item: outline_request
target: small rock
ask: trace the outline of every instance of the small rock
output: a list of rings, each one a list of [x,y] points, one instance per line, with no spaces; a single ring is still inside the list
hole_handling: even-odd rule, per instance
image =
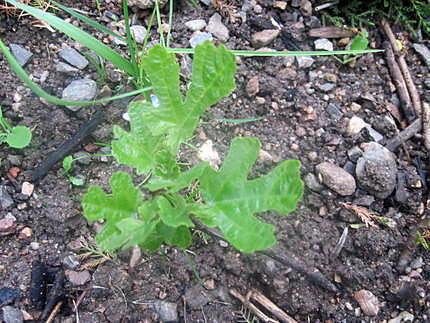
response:
[[[258,76],[254,76],[247,82],[246,86],[246,90],[247,94],[251,97],[256,95],[259,91],[259,78]]]
[[[323,187],[316,177],[313,173],[310,173],[306,175],[304,179],[306,186],[311,190],[318,193],[322,191],[323,189]]]
[[[373,195],[378,198],[384,199],[392,193],[396,185],[397,167],[396,161],[394,155],[386,148],[375,142],[372,142],[365,145],[363,156],[358,159],[356,169],[356,175],[359,185]]]
[[[273,6],[273,7],[281,10],[285,10],[287,7],[287,2],[285,1],[274,1]]]
[[[8,154],[7,159],[13,166],[21,166],[23,158],[21,157],[23,156],[17,155],[9,155]]]
[[[57,63],[55,68],[57,72],[68,74],[72,74],[78,72],[78,69],[68,64],[63,62],[58,62],[60,63]]]
[[[413,322],[414,320],[414,315],[406,311],[402,311],[399,315],[392,319],[388,320],[388,323],[402,323]]]
[[[312,5],[311,1],[307,0],[302,0],[300,6],[300,10],[303,15],[303,16],[308,17],[312,15]]]
[[[31,242],[30,244],[30,248],[33,250],[38,250],[40,248],[40,244],[37,242]]]
[[[2,210],[5,210],[12,206],[14,203],[13,199],[11,197],[7,191],[5,186],[1,186],[0,184],[0,206]]]
[[[206,289],[210,290],[214,290],[215,288],[215,283],[214,279],[209,279],[207,280],[203,283],[203,284]]]
[[[421,257],[419,257],[415,259],[411,262],[410,266],[412,269],[416,269],[421,268],[424,264],[423,258]]]
[[[21,46],[17,44],[10,44],[9,46],[12,53],[18,62],[21,66],[25,66],[33,56],[33,53]]]
[[[82,152],[78,152],[74,154],[73,153],[73,157],[78,164],[84,165],[88,165],[90,164],[92,159],[91,158],[91,154],[87,153],[88,152],[80,151]]]
[[[222,19],[220,14],[216,13],[212,15],[212,16],[209,20],[209,22],[206,28],[207,31],[209,32],[221,41],[226,42],[229,38],[229,31],[227,27],[222,23]]]
[[[206,21],[202,19],[195,19],[197,20],[192,20],[185,23],[185,26],[192,31],[199,31],[203,29],[207,26]]]
[[[33,193],[34,189],[34,185],[31,183],[27,182],[23,182],[21,190],[21,193],[27,196],[31,196]]]
[[[189,41],[191,47],[195,48],[198,45],[206,41],[212,41],[213,39],[213,37],[211,33],[205,32],[197,32],[193,34]]]
[[[66,276],[72,285],[77,286],[81,286],[91,280],[91,275],[88,270],[80,271],[78,271],[66,270],[65,273]]]
[[[163,322],[178,322],[179,320],[177,306],[177,304],[175,303],[164,301],[157,300],[152,303],[153,310],[159,315],[159,319]]]
[[[316,166],[316,170],[318,174],[321,181],[327,186],[334,191],[343,196],[347,196],[351,195],[355,192],[356,188],[356,183],[354,177],[347,172],[343,169],[336,165],[326,162],[324,162]]]
[[[333,44],[332,42],[325,38],[321,38],[314,41],[315,48],[316,50],[320,50],[333,51]]]
[[[62,100],[75,101],[87,101],[91,100],[95,98],[97,94],[97,84],[95,81],[88,79],[81,79],[72,81],[63,91],[62,96]],[[76,106],[68,106],[66,107],[72,111],[77,111],[82,107]]]
[[[88,66],[89,63],[87,59],[76,50],[74,48],[70,47],[66,47],[58,52],[59,56],[68,63],[76,67],[81,70]]]
[[[383,139],[383,136],[378,132],[372,128],[370,124],[367,123],[362,119],[356,116],[353,116],[350,120],[348,124],[347,133],[350,137],[351,136],[358,134],[364,127],[368,130],[369,134],[375,141],[379,141]]]
[[[295,80],[297,77],[297,73],[294,68],[290,68],[289,67],[282,69],[278,72],[278,77],[282,80]]]
[[[6,236],[14,233],[17,225],[16,223],[16,219],[12,218],[2,218],[4,219],[0,219],[0,236]]]
[[[141,9],[148,9],[153,8],[156,3],[156,1],[154,0],[128,0],[128,5],[131,7],[137,7]],[[164,6],[167,2],[167,0],[158,0],[158,5],[161,7],[159,8],[164,7]]]
[[[354,147],[348,150],[347,154],[349,159],[353,162],[357,162],[358,158],[360,158],[362,156],[363,152],[358,146],[354,146]]]
[[[32,234],[32,229],[28,227],[24,227],[26,228],[23,228],[20,232],[18,236],[19,239],[26,240],[30,238],[31,238]]]
[[[353,293],[353,296],[358,303],[359,303],[360,307],[365,315],[371,316],[375,316],[379,313],[380,305],[379,301],[376,296],[372,295],[374,294],[369,291],[364,289]]]
[[[207,140],[199,149],[197,155],[200,160],[205,161],[209,163],[211,167],[217,170],[221,161],[221,160],[217,151],[213,148],[213,144],[212,140]]]
[[[327,106],[326,110],[329,115],[334,122],[337,122],[342,118],[343,114],[343,113],[338,105],[333,103],[331,103]]]
[[[68,269],[73,270],[77,269],[80,265],[80,263],[76,256],[72,255],[67,255],[67,256],[63,258],[62,262],[64,266]]]
[[[308,68],[312,66],[315,60],[311,57],[309,56],[299,56],[301,57],[296,57],[296,61],[297,61],[299,67],[302,68]]]
[[[11,306],[5,306],[2,308],[3,312],[3,319],[4,323],[22,323],[23,321],[23,315],[21,311],[21,310]]]
[[[420,54],[428,67],[430,67],[430,51],[428,47],[427,48],[424,44],[420,44],[414,43],[416,44],[413,44],[414,49],[416,50],[418,54]]]
[[[324,84],[319,84],[318,87],[322,92],[327,92],[325,93],[332,91],[336,86],[336,84],[332,83],[322,83]]]
[[[276,29],[268,29],[260,32],[254,33],[252,36],[251,42],[255,48],[260,48],[268,45],[280,34],[280,30]]]
[[[20,297],[20,290],[16,288],[4,287],[2,288],[0,288],[0,306],[6,305],[12,303],[17,299]]]
[[[138,25],[133,25],[130,27],[131,33],[132,33],[135,40],[138,44],[143,44],[147,35],[147,30],[144,26]]]

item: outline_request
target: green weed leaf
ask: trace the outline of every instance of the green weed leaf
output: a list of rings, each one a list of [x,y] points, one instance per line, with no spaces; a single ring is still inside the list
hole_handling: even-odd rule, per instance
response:
[[[369,43],[368,38],[368,33],[365,31],[364,31],[355,36],[351,43],[350,48],[352,50],[366,50],[368,46]]]
[[[273,226],[259,220],[254,214],[271,210],[284,214],[288,214],[294,210],[302,195],[303,189],[303,184],[300,178],[300,162],[296,160],[284,161],[268,174],[248,181],[249,171],[258,157],[260,146],[258,139],[250,138],[238,138],[233,141],[228,155],[221,168],[218,172],[212,169],[207,169],[200,178],[200,189],[206,205],[202,207],[199,216],[206,225],[219,227],[226,239],[242,252],[251,252],[268,248],[276,242]]]
[[[16,126],[12,128],[10,134],[9,132],[5,140],[5,141],[10,147],[18,149],[21,149],[29,145],[31,141],[32,136],[31,132],[29,128],[25,126]]]

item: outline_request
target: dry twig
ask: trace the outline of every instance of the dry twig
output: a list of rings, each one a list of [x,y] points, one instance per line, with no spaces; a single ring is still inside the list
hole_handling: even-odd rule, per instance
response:
[[[266,315],[246,298],[239,293],[239,292],[234,289],[230,289],[230,294],[239,300],[244,306],[248,308],[258,317],[264,322],[269,323],[279,323],[279,321],[273,319]]]
[[[62,301],[61,301],[57,303],[49,316],[45,323],[52,323],[56,316],[60,310],[63,303]]]
[[[374,221],[378,216],[376,214],[364,207],[347,203],[342,203],[341,205],[345,208],[354,212],[366,226],[366,227],[370,226],[374,227],[378,227]]]
[[[424,144],[428,151],[429,149],[430,151],[430,107],[429,103],[425,102],[423,102],[422,107],[422,122],[423,134]]]
[[[260,292],[254,289],[248,293],[246,298],[249,302],[249,299],[253,299],[264,307],[268,310],[283,322],[288,323],[297,323],[297,321],[295,320],[286,313],[275,304],[268,298]]]

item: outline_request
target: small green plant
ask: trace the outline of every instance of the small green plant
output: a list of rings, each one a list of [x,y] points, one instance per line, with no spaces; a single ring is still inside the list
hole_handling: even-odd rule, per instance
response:
[[[73,163],[77,160],[70,156],[66,156],[63,160],[62,165],[63,169],[63,173],[67,178],[72,185],[77,186],[82,186],[86,183],[85,182],[84,178],[80,176],[75,176],[72,174],[73,168]]]
[[[31,131],[28,127],[24,126],[17,126],[13,127],[7,122],[3,116],[1,106],[0,108],[0,144],[5,143],[13,148],[20,149],[24,148],[30,144],[32,136]]]
[[[104,221],[104,227],[95,240],[103,250],[112,251],[138,244],[146,250],[157,250],[162,243],[187,248],[192,240],[191,229],[197,224],[218,228],[232,245],[240,251],[249,253],[270,247],[276,242],[274,226],[259,219],[256,214],[270,210],[285,214],[292,212],[302,196],[303,184],[300,178],[300,162],[296,160],[283,161],[268,174],[249,180],[249,174],[259,154],[260,142],[255,138],[235,138],[219,171],[213,170],[206,161],[187,169],[182,169],[177,157],[181,145],[192,137],[202,115],[207,109],[232,92],[235,87],[234,77],[236,69],[234,55],[223,46],[216,47],[209,41],[195,48],[191,83],[185,96],[180,92],[179,67],[174,56],[161,46],[154,46],[141,61],[160,104],[156,107],[149,101],[139,101],[131,104],[128,111],[130,118],[130,131],[114,126],[114,139],[112,143],[112,153],[119,163],[132,167],[140,174],[152,174],[143,187],[146,193],[142,193],[141,186],[135,186],[131,175],[124,172],[115,172],[110,179],[111,194],[105,193],[101,187],[92,186],[84,196],[82,204],[85,217],[90,221]]]
[[[429,251],[430,249],[430,242],[428,241],[430,237],[430,231],[428,230],[423,233],[417,231],[416,236],[416,244],[422,247],[427,251]]]
[[[368,39],[368,32],[366,31],[362,31],[352,39],[351,43],[348,45],[349,49],[354,50],[366,50],[368,47],[369,42]],[[343,64],[346,64],[356,59],[358,57],[356,56],[350,55],[346,55],[340,58],[334,57]]]

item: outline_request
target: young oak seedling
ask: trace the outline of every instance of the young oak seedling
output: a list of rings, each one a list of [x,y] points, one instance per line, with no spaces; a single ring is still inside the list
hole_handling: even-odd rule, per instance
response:
[[[149,250],[157,250],[163,243],[186,248],[192,243],[191,230],[197,222],[206,226],[218,228],[232,245],[242,252],[250,253],[270,247],[276,243],[274,226],[262,221],[256,214],[267,211],[274,211],[286,215],[294,210],[303,193],[303,184],[300,178],[300,162],[296,160],[283,161],[268,174],[249,180],[248,175],[259,155],[260,143],[256,138],[235,138],[219,171],[214,170],[204,161],[189,169],[182,169],[176,158],[182,143],[190,139],[199,123],[201,116],[207,109],[232,92],[235,87],[234,77],[236,69],[234,55],[223,46],[216,47],[209,41],[195,48],[191,83],[185,96],[180,92],[179,67],[174,56],[161,46],[154,46],[142,61],[143,66],[152,85],[154,93],[159,100],[159,106],[155,107],[149,101],[134,102],[129,106],[130,131],[115,126],[112,147],[113,155],[119,163],[132,167],[139,173],[152,174],[144,186],[145,194],[133,183],[132,176],[124,172],[115,172],[110,179],[111,194],[105,193],[101,187],[91,186],[82,201],[85,218],[90,221],[104,220],[104,226],[95,239],[102,249],[110,251],[137,245]]]

